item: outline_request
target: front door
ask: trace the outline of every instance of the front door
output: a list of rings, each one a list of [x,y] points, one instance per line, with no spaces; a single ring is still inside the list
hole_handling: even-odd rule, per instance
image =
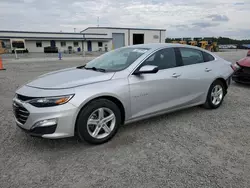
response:
[[[132,75],[129,76],[129,81],[131,97],[131,106],[132,118],[138,118],[142,116],[168,109],[174,108],[181,103],[180,99],[185,95],[186,95],[186,91],[183,91],[183,87],[185,87],[180,78],[181,74],[182,68],[176,58],[175,51],[172,47],[159,50],[152,55],[138,67],[138,69],[144,65],[153,65],[158,66],[159,70],[157,73],[150,74]]]
[[[87,47],[88,51],[92,51],[92,45],[91,41],[87,41]]]

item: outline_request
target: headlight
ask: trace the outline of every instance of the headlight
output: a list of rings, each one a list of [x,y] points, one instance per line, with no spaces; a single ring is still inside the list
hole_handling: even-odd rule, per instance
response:
[[[68,95],[64,96],[50,97],[39,98],[33,99],[28,102],[30,104],[36,107],[49,107],[61,105],[66,103],[72,99],[74,95]]]
[[[238,62],[237,62],[233,64],[232,63],[231,68],[235,71],[236,71],[240,69],[241,68],[238,64]]]

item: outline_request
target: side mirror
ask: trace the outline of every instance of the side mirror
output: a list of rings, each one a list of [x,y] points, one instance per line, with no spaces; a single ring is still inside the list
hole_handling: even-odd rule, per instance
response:
[[[157,73],[159,70],[157,66],[149,65],[144,65],[146,66],[142,66],[139,70],[134,72],[134,75],[146,74],[150,74]]]

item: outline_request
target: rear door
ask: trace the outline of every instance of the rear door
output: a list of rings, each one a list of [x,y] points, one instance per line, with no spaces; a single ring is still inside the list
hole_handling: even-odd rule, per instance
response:
[[[201,103],[205,101],[207,92],[210,85],[213,81],[214,77],[213,72],[213,63],[210,62],[214,60],[213,56],[202,51],[197,49],[185,47],[181,47],[176,49],[178,54],[181,58],[182,64],[183,69],[182,70],[180,79],[185,83],[185,87],[186,97],[185,96],[186,104],[189,105]]]

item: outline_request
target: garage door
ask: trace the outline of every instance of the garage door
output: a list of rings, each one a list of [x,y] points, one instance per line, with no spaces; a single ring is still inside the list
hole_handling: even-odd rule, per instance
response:
[[[125,46],[125,38],[124,33],[112,33],[113,43],[113,45],[114,49],[115,49]]]

